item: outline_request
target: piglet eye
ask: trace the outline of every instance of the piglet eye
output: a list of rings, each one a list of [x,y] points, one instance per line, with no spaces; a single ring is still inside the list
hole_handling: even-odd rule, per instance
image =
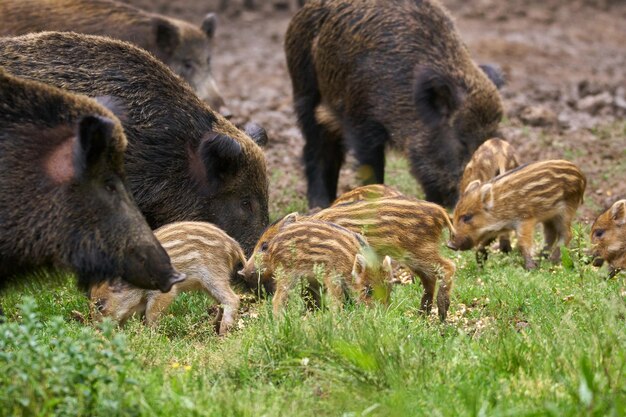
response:
[[[603,237],[605,230],[601,229],[597,229],[599,230],[594,231],[594,237],[599,238]]]
[[[472,214],[466,214],[461,217],[462,222],[467,223],[468,223],[472,220],[473,216]]]
[[[268,242],[263,242],[261,246],[261,251],[267,251],[268,247]]]

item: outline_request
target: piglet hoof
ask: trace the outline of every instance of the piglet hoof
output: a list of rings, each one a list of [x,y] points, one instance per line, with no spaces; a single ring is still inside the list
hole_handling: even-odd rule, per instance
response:
[[[510,253],[512,250],[512,248],[510,240],[506,239],[501,239],[499,243],[499,248],[502,253]]]
[[[536,269],[538,265],[537,264],[534,260],[530,259],[527,259],[525,262],[524,266],[526,270],[531,270]]]
[[[622,269],[611,267],[609,269],[609,273],[607,277],[607,279],[611,279],[615,277],[621,270]]]

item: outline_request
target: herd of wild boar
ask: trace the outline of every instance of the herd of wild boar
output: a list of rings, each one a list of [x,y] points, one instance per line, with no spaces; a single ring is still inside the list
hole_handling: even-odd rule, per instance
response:
[[[259,294],[273,294],[273,311],[278,317],[293,293],[304,294],[307,305],[340,308],[345,300],[388,303],[399,266],[409,271],[424,287],[420,307],[427,314],[435,301],[441,321],[447,318],[456,264],[442,255],[444,228],[449,234],[448,247],[454,250],[476,249],[476,260],[483,266],[495,238],[502,253],[511,251],[513,231],[526,269],[538,267],[533,242],[537,223],[543,226],[544,246],[539,254],[559,263],[561,247],[570,244],[572,219],[582,202],[587,180],[577,166],[565,160],[548,160],[521,165],[513,147],[497,136],[504,107],[498,90],[505,80],[495,66],[475,64],[446,9],[436,0],[308,0],[294,16],[286,33],[285,51],[292,84],[295,115],[306,143],[303,150],[310,214],[290,213],[269,226],[267,173],[263,148],[268,139],[265,130],[254,122],[239,128],[228,121],[229,112],[211,74],[212,43],[218,19],[210,12],[199,26],[108,0],[0,0],[0,287],[41,267],[75,272],[79,285],[91,296],[94,316],[109,316],[122,323],[133,314],[143,314],[152,325],[180,292],[203,290],[221,305],[216,331],[224,335],[235,323],[241,298],[231,288],[238,281]],[[620,200],[598,217],[591,229],[593,265],[608,263],[611,277],[626,267],[626,200]],[[428,202],[404,195],[384,184],[385,150],[389,145],[403,150]],[[348,150],[355,154],[362,186],[336,198],[339,171]]]

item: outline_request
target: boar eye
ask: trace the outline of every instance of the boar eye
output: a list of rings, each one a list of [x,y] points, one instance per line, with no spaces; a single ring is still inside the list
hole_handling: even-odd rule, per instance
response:
[[[250,201],[249,199],[245,199],[241,201],[241,207],[246,210],[249,211],[253,210],[252,209],[252,206]]]
[[[268,242],[263,242],[261,246],[261,251],[267,251],[268,247]]]
[[[191,71],[194,67],[193,63],[191,60],[187,59],[185,60],[183,60],[183,66],[186,71]]]
[[[599,238],[603,237],[605,230],[601,229],[597,229],[599,230],[594,231],[594,237]]]
[[[105,182],[104,186],[107,192],[112,193],[116,193],[117,191],[117,189],[115,183],[112,181],[109,181]]]
[[[467,223],[468,223],[472,220],[473,216],[472,214],[466,214],[461,217],[462,222]]]

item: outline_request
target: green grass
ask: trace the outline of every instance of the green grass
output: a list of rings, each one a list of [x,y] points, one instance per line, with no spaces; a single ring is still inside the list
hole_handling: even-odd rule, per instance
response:
[[[8,320],[0,326],[0,416],[363,416],[626,416],[626,293],[624,274],[606,281],[607,272],[583,263],[588,231],[578,224],[568,259],[562,267],[544,263],[534,272],[523,271],[520,255],[492,254],[484,270],[477,267],[472,252],[447,254],[458,266],[448,322],[441,324],[434,314],[425,318],[418,310],[422,290],[419,284],[395,287],[390,307],[350,305],[336,314],[330,311],[303,312],[301,302],[291,303],[283,320],[273,320],[270,301],[246,304],[238,327],[223,339],[216,336],[213,329],[210,301],[200,294],[185,294],[176,301],[156,328],[147,328],[138,320],[131,320],[123,330],[106,323],[100,326],[78,322],[72,310],[88,315],[88,303],[69,277],[47,277],[8,290],[1,299]],[[391,156],[389,182],[411,195],[420,195],[401,158]],[[298,208],[302,202],[297,196],[293,207],[274,208],[273,218]]]

